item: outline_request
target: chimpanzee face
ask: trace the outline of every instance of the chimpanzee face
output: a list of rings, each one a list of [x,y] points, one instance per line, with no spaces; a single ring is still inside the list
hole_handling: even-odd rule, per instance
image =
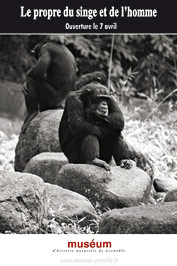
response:
[[[102,116],[104,117],[108,115],[109,107],[109,102],[110,96],[108,88],[102,85],[93,83],[91,83],[85,88],[84,93],[84,102],[86,107],[91,109],[95,111],[95,112],[98,116]]]
[[[109,99],[108,97],[104,97],[102,94],[101,96],[96,98],[92,105],[92,109],[93,107],[95,111],[99,116],[104,116],[104,117],[108,116],[108,112],[109,108],[108,107]]]

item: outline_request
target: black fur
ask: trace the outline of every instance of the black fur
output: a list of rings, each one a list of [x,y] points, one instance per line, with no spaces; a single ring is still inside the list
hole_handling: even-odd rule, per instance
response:
[[[63,45],[54,43],[46,43],[45,45],[37,44],[34,49],[33,52],[37,60],[36,65],[29,70],[26,75],[26,80],[23,91],[28,114],[25,120],[25,125],[24,123],[23,130],[27,127],[32,118],[40,111],[41,112],[50,109],[55,109],[61,106],[63,101],[66,97],[69,91],[73,90],[75,86],[76,76],[76,64],[75,59],[71,52]]]

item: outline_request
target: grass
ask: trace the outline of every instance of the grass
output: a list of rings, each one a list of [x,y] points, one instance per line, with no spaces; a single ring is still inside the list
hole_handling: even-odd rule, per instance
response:
[[[142,110],[141,108],[136,110],[133,118],[131,113],[125,110],[124,112],[126,120],[125,127],[124,135],[127,140],[136,148],[149,155],[153,163],[155,171],[155,178],[162,177],[177,178],[177,137],[176,133],[177,123],[177,111],[169,111],[163,114],[160,112],[155,113],[154,116],[147,120],[143,119]],[[146,110],[143,111],[147,114]]]

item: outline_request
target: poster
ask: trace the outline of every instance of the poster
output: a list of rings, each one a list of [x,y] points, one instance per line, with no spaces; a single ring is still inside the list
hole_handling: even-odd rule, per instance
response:
[[[1,3],[0,20],[1,46],[4,37],[19,36],[23,37],[32,35],[38,37],[49,36],[50,40],[55,39],[59,36],[60,41],[67,42],[68,47],[74,46],[72,38],[69,45],[68,36],[75,36],[77,46],[76,51],[80,53],[80,57],[92,59],[93,63],[100,60],[100,70],[104,69],[104,58],[107,65],[105,70],[114,76],[118,72],[123,74],[119,80],[119,88],[124,88],[124,100],[130,100],[133,93],[150,102],[151,111],[145,114],[145,120],[151,117],[152,129],[145,126],[140,128],[141,134],[136,144],[140,141],[142,149],[148,150],[150,137],[146,144],[142,132],[152,134],[151,143],[155,143],[152,150],[153,162],[156,166],[156,174],[166,175],[175,181],[175,171],[176,167],[175,154],[176,148],[175,119],[169,121],[169,128],[162,123],[156,124],[156,111],[159,120],[160,108],[163,102],[167,102],[169,115],[172,107],[175,117],[175,96],[172,102],[170,96],[175,95],[176,55],[176,42],[175,9],[174,2],[169,4],[152,1],[144,3],[126,0],[97,2],[84,0],[73,3],[67,1],[53,2],[31,1],[27,3],[19,1]],[[153,202],[148,208],[149,214],[139,216],[136,208],[137,218],[127,225],[128,215],[125,210],[127,217],[122,227],[126,231],[119,232],[118,222],[114,223],[115,229],[111,224],[112,220],[108,220],[108,230],[98,235],[94,232],[84,233],[76,226],[76,232],[74,232],[73,226],[70,233],[62,227],[55,234],[55,220],[51,225],[51,235],[45,232],[37,234],[18,234],[6,232],[0,236],[0,246],[2,263],[6,265],[16,264],[21,265],[41,264],[64,265],[130,265],[141,265],[158,264],[165,265],[169,263],[174,264],[175,258],[175,246],[177,222],[176,221],[177,205],[166,203],[166,213],[158,208],[158,204]],[[135,83],[136,72],[141,70],[129,68],[129,65],[134,66],[141,58],[142,62],[139,67],[145,68],[144,62],[149,63],[149,72],[147,71],[147,78],[141,78]],[[103,55],[100,57],[101,48],[89,47],[93,42],[88,42],[84,49],[84,36],[89,36],[103,45]],[[132,132],[143,124],[137,118],[135,128],[133,123],[126,128],[128,139],[133,140],[134,136]],[[4,53],[2,49],[0,55],[2,59],[1,81],[11,68],[4,68]],[[140,48],[136,55],[127,53],[132,49],[126,49],[126,43],[135,49],[136,45]],[[132,120],[130,114],[135,115],[135,111],[140,118],[139,105],[129,112],[129,116],[126,121]],[[86,73],[83,68],[90,64],[84,59],[79,70],[81,74]],[[133,85],[142,84],[144,91],[138,90],[139,94],[135,93]],[[154,150],[164,141],[164,146],[162,150]],[[137,223],[139,227],[139,232],[129,230],[130,227],[136,228]],[[148,85],[152,88],[152,94],[146,94]],[[156,214],[162,215],[162,219],[156,223]],[[173,58],[174,67],[172,75],[170,65]],[[162,56],[161,68],[157,65]],[[106,44],[108,39],[108,50],[104,46],[104,40]],[[9,48],[9,52],[18,49],[14,47]],[[120,45],[121,51],[116,50],[116,45]],[[171,86],[169,91],[165,88],[166,84]],[[143,52],[148,60],[143,61]],[[175,135],[168,139],[170,132]],[[157,74],[156,66],[162,74]],[[126,89],[130,89],[127,99]],[[4,128],[2,120],[0,130]],[[139,208],[143,208],[144,204],[140,204]],[[144,51],[145,46],[150,51]],[[9,104],[6,109],[12,109]],[[158,44],[162,38],[162,45]],[[117,64],[114,60],[117,55]],[[111,83],[114,89],[115,82]],[[1,150],[4,145],[1,141]],[[123,40],[122,47],[119,43]],[[12,61],[9,66],[14,66]],[[126,82],[131,82],[128,87]],[[155,66],[151,65],[151,59]],[[150,42],[152,47],[147,46]],[[77,42],[80,38],[81,43]],[[161,168],[164,172],[160,173]],[[89,53],[92,48],[92,54]],[[157,52],[153,53],[155,48]],[[13,76],[13,67],[11,73]]]

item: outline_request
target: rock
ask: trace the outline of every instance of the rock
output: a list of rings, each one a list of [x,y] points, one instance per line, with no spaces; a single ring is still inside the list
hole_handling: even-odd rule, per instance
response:
[[[138,168],[134,167],[129,170],[118,167],[111,167],[111,172],[107,171],[100,167],[92,165],[80,164],[69,164],[62,167],[58,174],[57,180],[57,184],[65,188],[76,192],[88,198],[92,203],[94,205],[98,203],[100,204],[101,208],[118,208],[134,206],[144,203],[146,204],[148,201],[151,188],[151,178],[142,170]]]
[[[112,210],[107,212],[102,215],[101,220],[99,226],[99,233],[102,234],[176,234],[177,232],[177,202],[170,203],[160,203],[156,205],[147,205],[135,207],[128,208],[124,208],[120,210]]]
[[[176,189],[169,191],[166,195],[164,199],[165,202],[170,202],[177,201],[177,189]]]
[[[168,192],[156,192],[153,194],[153,198],[158,202],[163,202],[165,197],[167,193]]]
[[[15,171],[22,172],[27,164],[30,160],[34,156],[43,152],[60,152],[61,150],[59,142],[58,133],[59,124],[62,116],[63,110],[49,110],[40,113],[31,121],[25,133],[25,134],[20,133],[19,139],[15,151]]]
[[[45,188],[45,185],[42,179],[35,175],[10,172],[6,171],[0,171],[0,187],[1,191],[0,196],[0,232],[3,233],[9,231],[17,233],[21,233],[28,232],[28,233],[35,232],[39,229],[44,219],[47,215],[47,200]]]
[[[64,154],[63,153],[45,152],[46,153],[41,153],[33,157],[28,163],[25,168],[23,172],[28,173],[34,174],[40,176],[44,181],[52,184],[56,184],[56,177],[58,173],[62,166],[68,163],[68,161]]]
[[[50,218],[55,217],[55,220],[60,222],[61,220],[63,221],[68,219],[66,218],[76,219],[74,218],[83,219],[84,223],[84,224],[88,224],[90,219],[96,219],[97,215],[95,210],[91,203],[83,196],[71,191],[60,187],[56,185],[53,185],[46,183],[46,188],[47,194],[49,198]]]
[[[152,195],[150,195],[149,199],[148,204],[156,204],[156,201]]]
[[[172,190],[177,189],[177,180],[170,178],[155,178],[154,181],[154,187],[157,192],[167,192]]]
[[[6,161],[6,157],[4,155],[0,154],[0,167],[4,165]]]
[[[4,132],[0,131],[0,140],[1,142],[9,140],[8,139],[8,138]]]

